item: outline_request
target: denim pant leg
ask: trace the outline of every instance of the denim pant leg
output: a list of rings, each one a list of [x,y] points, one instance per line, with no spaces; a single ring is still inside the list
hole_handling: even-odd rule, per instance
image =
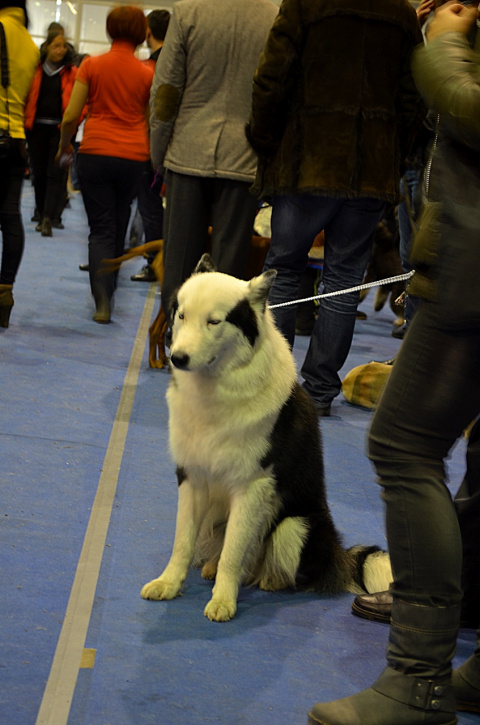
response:
[[[374,462],[386,505],[387,538],[394,576],[394,590],[404,601],[425,606],[452,606],[461,600],[461,576],[462,546],[458,520],[450,494],[445,484],[445,460],[450,450],[467,425],[480,411],[480,334],[444,333],[436,314],[435,305],[425,302],[418,309],[403,343],[373,420],[369,437],[369,456]]]
[[[272,203],[271,238],[270,246],[266,259],[264,269],[276,269],[277,276],[269,296],[270,306],[298,299],[301,278],[307,265],[308,255],[317,234],[324,229],[328,222],[343,204],[343,200],[328,197],[305,195],[282,195],[274,198]],[[295,329],[296,305],[276,308],[273,312],[277,326],[293,348]]]
[[[356,286],[362,283],[371,252],[375,231],[384,211],[384,202],[374,199],[360,199],[344,200],[337,213],[325,226],[324,262],[323,271],[323,293],[328,293]],[[345,362],[350,349],[354,330],[359,293],[355,292],[322,299],[318,309],[318,314],[301,374],[305,381],[304,388],[315,401],[327,405],[341,391],[341,382],[338,372]]]

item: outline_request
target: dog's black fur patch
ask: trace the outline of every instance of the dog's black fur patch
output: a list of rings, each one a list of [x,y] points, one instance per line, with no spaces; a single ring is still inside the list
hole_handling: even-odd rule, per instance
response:
[[[324,591],[335,590],[339,571],[342,567],[343,550],[340,536],[334,524],[327,504],[322,447],[317,415],[308,395],[299,384],[295,383],[290,396],[282,408],[270,438],[270,450],[261,462],[264,469],[272,465],[277,488],[282,505],[275,525],[287,517],[303,517],[308,520],[310,529],[302,555],[297,577],[297,584]]]
[[[244,299],[238,303],[228,314],[226,317],[226,321],[238,327],[243,333],[251,345],[253,347],[257,338],[258,338],[259,332],[256,315],[249,303],[248,300]]]
[[[178,484],[179,487],[186,478],[187,478],[187,474],[184,468],[182,467],[177,467],[176,472]]]

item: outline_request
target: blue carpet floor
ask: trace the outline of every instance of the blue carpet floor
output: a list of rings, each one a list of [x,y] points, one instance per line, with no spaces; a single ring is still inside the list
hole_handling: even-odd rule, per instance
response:
[[[147,325],[156,309],[155,286],[129,281],[142,262],[132,263],[121,270],[112,325],[94,325],[87,274],[77,268],[87,257],[87,226],[80,194],[75,195],[64,215],[65,230],[55,230],[51,239],[34,232],[32,189],[26,182],[23,201],[27,245],[17,281],[10,328],[0,331],[1,568],[0,723],[7,725],[121,725],[227,723],[234,725],[302,725],[313,702],[348,695],[372,683],[383,668],[388,627],[354,618],[350,613],[351,595],[320,597],[304,593],[267,593],[254,589],[241,589],[237,618],[226,624],[211,623],[202,614],[213,586],[192,569],[180,597],[171,602],[146,602],[139,597],[141,586],[162,571],[172,548],[176,508],[176,478],[167,448],[166,371],[149,370],[145,343]],[[371,413],[336,399],[330,418],[322,420],[328,493],[332,514],[348,545],[361,542],[385,546],[382,504],[364,446]],[[365,361],[390,359],[401,344],[390,336],[393,315],[388,311],[372,312],[372,293],[362,305],[369,319],[357,322],[353,344],[344,372]],[[452,492],[459,485],[464,472],[465,444],[461,440],[449,460]],[[466,658],[473,649],[474,632],[461,630],[456,663]],[[297,338],[294,354],[300,367],[309,338]],[[479,716],[459,715],[459,724],[480,723]]]

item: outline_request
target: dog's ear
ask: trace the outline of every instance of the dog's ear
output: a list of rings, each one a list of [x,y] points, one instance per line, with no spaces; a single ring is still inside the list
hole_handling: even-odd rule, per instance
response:
[[[270,269],[259,276],[251,279],[248,286],[248,298],[251,304],[254,305],[258,304],[263,305],[263,310],[265,307],[269,293],[277,274],[276,270]]]
[[[194,270],[194,274],[213,272],[217,271],[216,266],[212,258],[208,253],[204,253],[200,259],[197,265]]]

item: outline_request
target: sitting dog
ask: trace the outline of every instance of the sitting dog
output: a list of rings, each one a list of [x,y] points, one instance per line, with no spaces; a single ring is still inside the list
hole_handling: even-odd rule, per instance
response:
[[[287,342],[275,326],[266,301],[276,273],[271,270],[247,282],[216,272],[210,257],[204,254],[192,276],[182,285],[174,302],[171,354],[172,375],[168,390],[170,448],[177,466],[178,500],[176,531],[171,559],[161,575],[143,587],[141,594],[144,599],[167,600],[178,596],[192,561],[201,567],[205,579],[215,579],[212,596],[203,613],[212,621],[228,621],[236,614],[238,590],[243,583],[272,591],[294,586],[321,592],[348,591],[354,593],[385,591],[392,577],[388,555],[374,546],[343,549],[326,501],[323,462],[318,422],[311,400],[298,383],[294,361]]]

